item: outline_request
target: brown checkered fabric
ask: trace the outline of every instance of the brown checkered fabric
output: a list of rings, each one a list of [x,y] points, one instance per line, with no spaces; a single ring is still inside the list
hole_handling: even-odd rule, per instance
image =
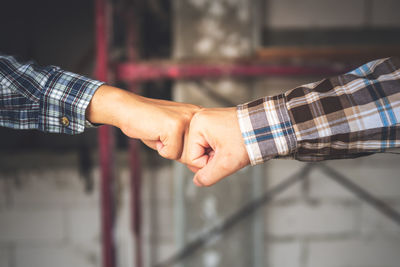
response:
[[[329,159],[352,158],[390,150],[400,147],[400,61],[397,57],[373,61],[345,74],[298,87],[281,95],[270,97],[266,97],[238,106],[238,120],[252,165],[277,157],[290,157],[305,161],[315,161]]]

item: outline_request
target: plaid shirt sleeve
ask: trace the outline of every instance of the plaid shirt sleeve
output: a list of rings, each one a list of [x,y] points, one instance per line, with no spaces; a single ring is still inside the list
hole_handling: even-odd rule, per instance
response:
[[[379,152],[386,152],[400,147],[400,60],[396,58],[388,58],[370,62],[346,74],[301,86],[277,96],[267,97],[237,106],[238,118],[244,140],[252,165],[264,162],[272,158],[289,157],[304,161],[317,161],[329,159],[353,158]]]
[[[92,97],[97,89],[103,83],[79,75],[62,70],[57,66],[39,67],[34,62],[22,63],[18,62],[13,56],[0,56],[0,126],[18,129],[37,129],[45,132],[75,134],[83,132],[85,128],[92,125],[85,119],[85,111]]]

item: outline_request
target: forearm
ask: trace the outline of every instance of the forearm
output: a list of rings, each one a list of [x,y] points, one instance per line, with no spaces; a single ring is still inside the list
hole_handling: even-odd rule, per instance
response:
[[[141,139],[148,146],[158,151],[160,155],[166,158],[180,160],[186,133],[193,115],[201,108],[194,105],[163,100],[152,99],[140,96],[128,91],[106,85],[102,85],[95,93],[86,111],[86,117],[91,123],[98,124],[108,124],[120,128],[122,132],[131,138]]]
[[[101,85],[98,89],[93,96],[86,110],[86,119],[90,122],[94,124],[103,124],[110,125],[121,128],[121,114],[123,114],[123,104],[126,100],[126,96],[131,97],[130,93],[121,89],[107,85]]]
[[[238,117],[251,161],[253,165],[276,157],[293,157],[300,160],[313,161],[337,158],[344,158],[355,157],[377,152],[382,152],[390,148],[400,147],[400,129],[398,124],[400,117],[400,65],[398,60],[391,59],[371,62],[349,73],[296,88],[285,93],[280,96],[268,97],[238,106]]]

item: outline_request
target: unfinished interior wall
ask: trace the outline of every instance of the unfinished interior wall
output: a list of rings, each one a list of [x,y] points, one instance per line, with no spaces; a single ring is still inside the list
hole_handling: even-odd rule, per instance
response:
[[[78,172],[76,154],[60,155],[56,157],[51,153],[39,153],[41,154],[9,155],[1,154],[0,205],[0,245],[1,249],[0,266],[4,267],[15,266],[96,266],[100,264],[99,220],[100,216],[98,202],[99,196],[96,182],[94,194],[85,194],[83,185]]]
[[[400,259],[400,229],[395,223],[339,185],[319,170],[311,172],[307,183],[300,183],[287,191],[265,208],[264,235],[265,239],[263,260],[266,266],[280,267],[333,266],[337,267],[354,266],[397,266]],[[332,29],[357,30],[385,27],[392,28],[400,27],[400,18],[394,10],[399,9],[399,1],[366,1],[362,0],[346,1],[318,1],[270,0],[264,2],[266,8],[263,19],[266,28],[274,30],[285,29],[306,29],[322,31],[328,31]],[[212,36],[218,36],[219,29],[235,24],[234,20],[218,16],[217,22],[203,23],[213,17],[215,7],[229,5],[227,1],[188,1],[178,1],[182,4],[176,12],[184,11],[185,15],[178,14],[177,18],[183,20],[176,23],[178,27],[185,27],[181,30],[178,28],[175,47],[177,58],[194,57],[198,58],[221,57],[219,42],[215,41],[216,37],[201,37],[204,32]],[[383,200],[400,211],[400,180],[397,176],[399,155],[376,155],[362,159],[333,161],[325,163]],[[324,78],[323,77],[267,77],[244,82],[240,80],[206,82],[207,86],[228,97],[234,104],[248,101],[257,97],[277,94],[298,86]],[[303,167],[304,163],[287,160],[274,160],[265,164],[262,178],[265,184],[264,190],[268,190]],[[186,82],[178,84],[176,93],[177,99],[213,106],[222,106],[212,96],[206,97],[201,83]],[[225,184],[222,189],[214,188],[213,194],[224,195]],[[188,185],[182,189],[192,192],[193,188]],[[234,228],[230,233],[241,230],[242,225]],[[193,16],[192,9],[202,11]],[[232,253],[236,259],[242,259],[236,253]],[[225,82],[227,87],[217,87]],[[227,266],[218,261],[217,266]],[[243,266],[239,263],[228,266]],[[218,199],[219,203],[226,200]],[[209,24],[213,26],[210,31]]]
[[[101,257],[100,253],[99,174],[96,166],[92,171],[95,183],[93,194],[85,194],[83,184],[78,171],[78,159],[75,153],[65,154],[56,151],[32,153],[0,153],[0,267],[45,267],[64,266],[89,267],[100,266]],[[398,226],[365,203],[356,198],[319,171],[313,171],[310,176],[309,183],[295,186],[281,196],[265,209],[263,258],[265,266],[276,267],[306,267],[310,266],[345,267],[385,266],[398,267],[400,260],[400,231]],[[191,12],[194,22],[181,25],[183,33],[175,37],[185,39],[176,43],[176,57],[195,57],[202,58],[245,55],[252,51],[252,39],[250,32],[244,33],[249,25],[243,26],[234,23],[238,17],[246,17],[249,1],[232,1],[180,0],[186,9],[176,9],[177,14]],[[313,9],[295,5],[300,1],[290,0],[270,0],[265,2],[267,8],[264,20],[267,26],[275,28],[320,26],[323,30],[336,25],[348,28],[362,25],[400,27],[398,12],[400,2],[395,0],[324,0],[306,1]],[[166,160],[159,164],[152,158],[144,158],[143,197],[144,256],[145,266],[150,266],[166,258],[176,251],[174,219],[174,179],[172,166]],[[355,160],[332,161],[328,164],[400,211],[399,155],[373,155]],[[185,194],[200,196],[203,201],[208,194],[216,196],[202,202],[190,212],[196,216],[203,214],[200,227],[208,225],[215,221],[214,211],[232,212],[252,193],[248,183],[247,172],[242,172],[231,182],[227,181],[214,189],[196,189],[191,183],[191,175],[186,175]],[[205,82],[208,86],[226,95],[236,104],[261,96],[273,94],[316,80],[322,77],[286,78],[267,77],[249,82],[226,79]],[[234,228],[227,239],[219,237],[208,245],[201,255],[196,255],[195,263],[201,266],[252,266],[243,264],[254,251],[250,246],[240,252],[228,246],[235,243],[239,237],[249,241],[250,227],[247,223]],[[120,199],[117,217],[117,238],[118,266],[133,267],[133,245],[130,236],[129,189],[129,174],[126,154],[120,154],[117,177],[119,181]],[[265,164],[262,179],[265,184],[263,190],[270,188],[301,167],[303,163],[293,161],[275,160]],[[210,106],[221,106],[219,102],[206,95],[203,86],[193,82],[177,84],[177,99],[200,103]],[[214,252],[222,243],[230,260],[228,264]],[[44,39],[55,47],[63,45],[64,36],[59,35],[57,39]],[[204,17],[195,10],[204,10],[208,18],[202,27],[192,26]],[[233,203],[229,206],[225,198],[227,187]],[[74,43],[68,51],[81,51],[78,43]],[[232,32],[232,37],[226,35],[232,27],[237,28],[239,33]],[[185,36],[197,37],[196,42],[187,40]],[[244,8],[234,8],[234,5],[244,5]],[[371,13],[367,12],[367,7],[372,5]],[[249,87],[257,89],[249,94]],[[208,34],[220,40],[209,39]],[[46,49],[42,46],[41,53],[46,53]],[[91,44],[85,38],[85,44]],[[61,34],[55,30],[54,35]]]
[[[9,155],[0,152],[0,262],[0,267],[52,267],[56,266],[95,267],[101,266],[100,204],[100,175],[98,165],[91,171],[94,181],[93,192],[85,192],[85,186],[77,168],[79,160],[77,154],[72,152],[62,155],[50,152]],[[175,251],[174,246],[173,190],[172,169],[166,161],[149,159],[143,154],[145,162],[152,162],[152,165],[144,164],[142,189],[144,261],[146,266],[151,266],[165,259]],[[116,153],[117,208],[115,233],[118,266],[130,267],[134,266],[134,246],[131,235],[130,190],[130,178],[127,153]]]
[[[283,266],[305,267],[312,266],[330,266],[334,267],[357,266],[398,266],[400,258],[398,252],[400,248],[400,228],[397,224],[351,193],[345,188],[334,181],[327,175],[319,170],[314,170],[310,174],[308,179],[293,186],[264,208],[265,212],[265,260],[266,266],[278,267]],[[338,160],[323,163],[336,170],[367,190],[377,197],[384,200],[400,212],[400,185],[398,161],[400,156],[391,154],[381,154],[353,160]],[[270,189],[304,167],[305,163],[289,160],[273,160],[265,164],[265,170],[264,177],[266,185],[265,190]],[[259,86],[266,88],[291,88],[293,82],[304,82],[304,80],[288,79],[268,79],[268,81],[260,81]]]
[[[189,59],[212,60],[246,57],[253,53],[256,40],[253,35],[257,21],[254,11],[257,1],[236,0],[232,1],[216,1],[180,0],[174,2],[174,57],[181,60]],[[210,188],[197,188],[192,182],[193,174],[183,167],[177,165],[175,174],[176,186],[175,194],[179,201],[176,206],[176,230],[178,247],[182,247],[223,220],[227,216],[246,203],[254,196],[254,182],[251,178],[252,169],[246,169]],[[256,239],[260,239],[261,227],[256,238],[254,234],[255,228],[251,217],[228,234],[217,235],[201,249],[183,261],[183,266],[258,266],[262,266],[261,262],[255,263],[254,254],[261,249],[261,245],[255,246]],[[245,101],[252,90],[251,83],[239,81],[228,77],[216,80],[181,81],[175,84],[175,100],[194,103],[207,107],[220,107],[225,105],[232,106]]]
[[[398,266],[400,261],[400,227],[372,207],[359,199],[319,170],[311,172],[308,183],[300,183],[287,191],[266,207],[265,232],[265,261],[267,266],[276,267],[280,266],[302,267],[327,266],[334,267],[357,266]],[[267,0],[264,20],[266,28],[275,31],[293,29],[312,33],[313,29],[321,32],[333,29],[352,30],[378,29],[385,27],[393,29],[400,27],[400,18],[394,10],[400,9],[400,2],[391,0],[375,1],[352,0],[348,1],[314,0],[301,1],[283,0]],[[382,154],[359,159],[330,161],[325,163],[341,173],[379,198],[383,199],[398,211],[400,211],[400,184],[398,163],[400,159],[400,155]],[[285,78],[269,78],[257,80],[257,95],[276,94],[306,83],[316,81],[323,77]],[[265,164],[266,189],[275,185],[302,167],[304,163],[281,160],[274,160]],[[316,36],[298,36],[310,40]],[[313,40],[318,44],[322,40]],[[369,40],[365,35],[362,40]],[[370,40],[373,45],[377,40]]]

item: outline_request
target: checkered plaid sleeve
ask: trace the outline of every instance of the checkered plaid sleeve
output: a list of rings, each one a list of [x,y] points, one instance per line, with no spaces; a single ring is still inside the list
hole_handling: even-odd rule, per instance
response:
[[[103,83],[73,73],[62,70],[58,67],[53,66],[43,67],[39,67],[34,62],[22,63],[18,62],[14,57],[8,56],[0,56],[0,126],[18,129],[37,129],[45,132],[75,134],[83,132],[85,128],[91,125],[85,120],[85,111],[92,97],[97,89]]]
[[[268,97],[238,106],[238,119],[250,159],[252,164],[260,163],[272,158],[281,157],[291,157],[304,161],[316,161],[330,159],[352,158],[380,152],[394,151],[400,147],[400,60],[396,58],[388,58],[370,62],[346,74],[305,85],[296,88],[276,97]]]
[[[272,97],[265,97],[261,99],[244,104],[238,106],[237,110],[238,114],[239,123],[250,160],[251,164],[255,165],[276,157],[290,155],[296,147],[296,140],[291,121],[286,105],[286,96],[284,94]]]

